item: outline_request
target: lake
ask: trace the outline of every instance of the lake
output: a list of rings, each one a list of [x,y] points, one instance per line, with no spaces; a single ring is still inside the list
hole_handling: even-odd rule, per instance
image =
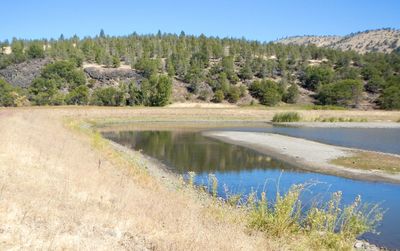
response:
[[[393,249],[400,249],[400,199],[400,185],[380,182],[368,182],[315,173],[304,171],[279,160],[247,148],[222,142],[202,135],[202,131],[211,129],[194,130],[160,129],[154,130],[107,131],[102,133],[105,137],[127,147],[137,150],[142,150],[143,153],[160,161],[170,168],[175,173],[184,175],[191,171],[196,172],[196,185],[208,185],[208,176],[211,172],[216,175],[219,184],[218,191],[219,196],[224,197],[230,193],[240,193],[245,195],[252,191],[267,191],[269,196],[274,195],[277,188],[281,192],[286,192],[293,184],[304,183],[312,184],[303,195],[302,200],[305,205],[309,204],[316,200],[322,201],[328,199],[331,193],[339,190],[343,192],[343,202],[347,204],[352,202],[357,195],[361,195],[363,201],[371,203],[381,203],[383,208],[388,209],[381,224],[377,229],[380,235],[367,233],[362,238],[378,245]],[[302,128],[258,126],[232,126],[224,128],[216,128],[211,130],[230,130],[271,132],[313,140],[325,143],[400,154],[400,129],[363,129],[341,128]]]

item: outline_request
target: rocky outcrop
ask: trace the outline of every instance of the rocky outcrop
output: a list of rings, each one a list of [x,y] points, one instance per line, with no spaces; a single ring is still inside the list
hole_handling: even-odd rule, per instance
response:
[[[30,86],[33,80],[40,74],[41,70],[44,66],[50,62],[50,59],[34,59],[18,64],[8,66],[4,69],[0,70],[0,78],[2,78],[12,85],[17,87],[21,87],[25,88]]]
[[[92,79],[96,82],[101,85],[112,85],[116,83],[124,82],[128,82],[134,80],[138,82],[140,82],[141,81],[143,77],[139,74],[134,71],[135,70],[124,68],[113,68],[93,67],[88,67],[84,68],[84,70],[88,78]]]

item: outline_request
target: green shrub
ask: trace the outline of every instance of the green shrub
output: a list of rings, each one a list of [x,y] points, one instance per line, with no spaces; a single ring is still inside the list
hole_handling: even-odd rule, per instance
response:
[[[352,204],[344,206],[341,205],[342,193],[338,192],[332,194],[332,198],[324,205],[314,204],[306,211],[302,211],[300,197],[305,188],[305,185],[293,185],[286,194],[282,195],[277,193],[275,202],[271,204],[267,201],[265,192],[262,193],[260,200],[255,199],[255,194],[251,194],[248,199],[246,204],[249,214],[248,226],[252,229],[266,232],[270,235],[281,237],[289,234],[298,233],[310,235],[311,245],[317,249],[346,250],[352,248],[357,237],[367,232],[375,233],[375,227],[382,221],[384,212],[378,204],[372,205],[361,203],[361,197],[358,195]]]
[[[382,221],[384,212],[379,206],[379,204],[367,204],[361,202],[361,197],[357,196],[351,204],[347,205],[342,205],[342,194],[340,191],[333,193],[330,199],[325,203],[313,203],[306,209],[302,206],[301,199],[303,192],[307,190],[307,185],[301,184],[291,186],[287,192],[283,194],[276,192],[275,201],[267,200],[267,192],[262,192],[259,199],[255,191],[248,193],[247,199],[243,199],[240,194],[230,194],[225,187],[226,199],[226,203],[231,206],[243,208],[246,215],[247,227],[253,229],[267,233],[270,236],[279,237],[302,235],[307,235],[313,249],[320,250],[351,250],[357,237],[368,232],[375,233],[375,227]],[[214,174],[209,174],[208,183],[208,191],[215,199],[217,196],[218,180]],[[189,187],[195,187],[194,182],[196,174],[193,172],[188,172],[187,180]],[[197,188],[201,190],[207,188],[202,186]]]
[[[129,83],[128,88],[128,92],[129,96],[127,100],[127,105],[134,106],[143,104],[143,96],[142,92],[138,87],[135,81],[133,81]]]
[[[345,247],[352,247],[356,238],[366,232],[375,232],[375,227],[382,221],[384,212],[379,206],[378,204],[374,205],[362,204],[360,195],[356,197],[353,203],[347,206],[341,207],[342,194],[340,191],[332,194],[331,199],[322,207],[314,206],[308,211],[302,226],[314,237],[314,241],[317,246],[323,246],[327,248],[335,250],[342,249]]]
[[[310,66],[306,68],[303,81],[303,84],[305,88],[313,90],[317,90],[320,86],[331,83],[334,79],[335,73],[329,66]]]
[[[37,58],[44,58],[45,55],[44,52],[43,44],[42,44],[38,42],[33,42],[28,48],[26,52],[28,58],[36,59]]]
[[[240,98],[240,91],[239,87],[235,86],[231,86],[228,93],[228,99],[230,103],[236,103]]]
[[[296,103],[299,97],[299,90],[297,85],[295,84],[290,84],[292,85],[288,88],[286,93],[285,93],[283,98],[284,102],[292,104]]]
[[[29,99],[35,103],[33,104],[40,105],[51,105],[54,103],[59,103],[59,98],[61,97],[55,97],[58,92],[57,84],[56,80],[39,77],[34,80],[28,90],[30,95],[29,94]],[[54,100],[58,98],[57,102]]]
[[[143,74],[145,78],[150,78],[152,75],[157,73],[161,65],[161,64],[160,60],[156,59],[142,58],[140,58],[137,62],[134,67],[138,70]]]
[[[78,86],[85,84],[86,80],[85,76],[82,70],[77,69],[74,62],[66,61],[57,61],[57,62],[46,65],[43,69],[40,77],[46,79],[51,80],[55,80],[58,88],[63,88],[65,87],[71,90]]]
[[[392,78],[392,79],[387,82],[389,82],[387,87],[383,90],[381,95],[380,98],[381,107],[385,109],[400,109],[400,77],[396,78]]]
[[[100,88],[95,90],[92,95],[90,102],[90,104],[94,105],[103,106],[117,106],[124,105],[126,101],[125,96],[123,92],[113,87],[109,87],[105,88]]]
[[[117,68],[120,67],[121,63],[119,57],[115,56],[112,58],[112,64],[113,68]]]
[[[275,105],[281,101],[282,99],[282,94],[278,85],[276,82],[269,80],[264,80],[260,81],[254,81],[251,85],[249,89],[249,91],[251,95],[259,100],[261,104],[271,106]]]
[[[363,88],[362,82],[359,80],[353,80],[349,79],[347,80],[343,80],[330,84],[323,85],[320,89],[317,95],[317,98],[322,105],[329,105],[352,106],[357,106],[361,99]]]
[[[300,229],[301,204],[299,197],[303,187],[295,185],[284,195],[277,194],[275,203],[270,207],[268,203],[265,191],[261,195],[261,199],[257,202],[250,201],[249,207],[250,209],[248,226],[253,229],[266,232],[270,235],[280,237],[286,234],[298,232]]]
[[[301,116],[296,112],[284,112],[286,113],[281,113],[275,114],[272,120],[272,122],[297,122],[301,120]]]
[[[67,95],[65,99],[67,104],[70,105],[87,105],[89,101],[89,89],[87,86],[83,85],[74,89],[69,93]]]
[[[6,80],[0,79],[0,106],[15,106],[15,88],[10,84],[5,81]]]
[[[148,101],[149,101],[147,105],[154,106],[164,106],[168,104],[172,93],[172,81],[170,77],[163,75],[159,76],[152,76],[149,81],[150,85],[150,93]]]
[[[222,90],[217,90],[216,92],[215,90],[214,97],[213,101],[217,103],[221,103],[224,99],[224,94]]]

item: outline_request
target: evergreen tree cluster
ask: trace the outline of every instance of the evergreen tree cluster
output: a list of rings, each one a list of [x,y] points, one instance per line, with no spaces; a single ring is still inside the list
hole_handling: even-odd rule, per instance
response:
[[[165,105],[172,89],[171,77],[187,83],[191,92],[202,97],[206,100],[236,102],[248,93],[265,105],[274,105],[280,102],[296,103],[299,95],[299,86],[314,92],[319,104],[328,105],[357,106],[364,92],[379,96],[378,105],[385,109],[400,109],[400,51],[387,54],[373,52],[364,55],[351,51],[343,51],[313,46],[286,45],[274,43],[264,43],[242,39],[210,37],[186,35],[183,31],[178,35],[159,32],[153,35],[139,35],[135,33],[127,36],[109,36],[102,30],[98,36],[80,39],[76,36],[69,38],[62,36],[58,39],[32,41],[15,39],[1,43],[0,47],[11,46],[12,54],[0,53],[0,68],[32,59],[48,57],[63,62],[45,68],[39,78],[34,81],[28,93],[29,99],[34,103],[39,105],[64,103],[69,104],[128,105]],[[145,77],[144,82],[105,88],[100,90],[90,90],[85,83],[84,75],[78,72],[84,61],[100,64],[110,67],[118,68],[122,63],[130,65]],[[212,89],[211,96],[201,88],[206,84]]]

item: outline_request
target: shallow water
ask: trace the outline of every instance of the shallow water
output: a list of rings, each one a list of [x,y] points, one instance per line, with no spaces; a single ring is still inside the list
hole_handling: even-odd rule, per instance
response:
[[[286,192],[291,185],[301,183],[312,183],[313,185],[307,189],[302,198],[304,205],[309,204],[316,200],[322,201],[329,198],[331,193],[338,190],[343,191],[343,203],[351,203],[358,194],[362,196],[363,202],[382,203],[382,207],[390,209],[386,212],[383,223],[377,228],[381,235],[367,234],[362,237],[373,243],[393,249],[400,249],[400,202],[399,198],[400,192],[400,185],[390,184],[379,182],[368,182],[355,180],[303,171],[278,160],[244,147],[226,143],[205,137],[198,131],[189,131],[181,132],[176,131],[120,131],[104,133],[105,137],[130,148],[141,151],[145,154],[159,160],[168,166],[176,173],[185,174],[189,171],[196,171],[196,184],[208,185],[208,173],[214,173],[217,177],[219,185],[218,190],[219,195],[223,197],[228,193],[241,193],[245,195],[253,190],[259,191],[266,191],[271,196],[275,194],[277,187],[282,192]],[[308,139],[317,140],[326,143],[348,146],[355,146],[361,148],[374,147],[370,150],[378,150],[387,141],[397,149],[398,145],[391,141],[393,137],[380,137],[380,144],[365,144],[365,133],[373,136],[393,133],[385,131],[390,129],[352,129],[336,128],[330,132],[331,128],[321,128],[309,130],[303,130],[309,128],[279,128],[241,127],[239,128],[229,128],[229,130],[261,131],[276,132],[293,136],[303,136]],[[385,148],[387,152],[399,153],[392,149]],[[323,133],[331,135],[331,137],[325,137]],[[362,130],[363,138],[358,130]]]

